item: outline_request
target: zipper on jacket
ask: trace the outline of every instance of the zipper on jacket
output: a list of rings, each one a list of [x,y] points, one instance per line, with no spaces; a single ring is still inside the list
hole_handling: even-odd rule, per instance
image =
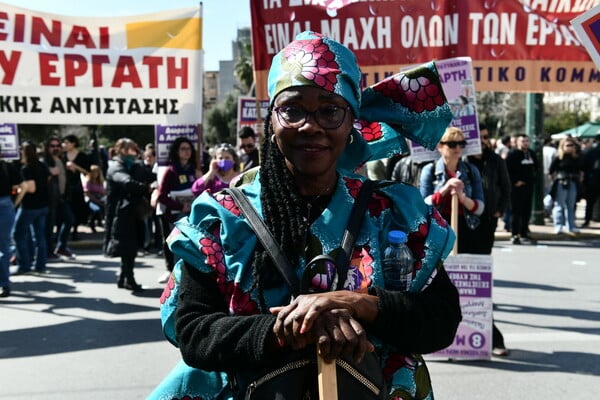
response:
[[[270,372],[258,379],[250,383],[247,388],[247,393],[249,397],[259,386],[268,381],[282,374],[295,369],[302,368],[306,366],[311,363],[311,360],[307,359],[291,362],[277,369]]]
[[[373,393],[374,395],[379,396],[381,390],[377,386],[353,367],[349,363],[342,359],[336,359],[336,364],[342,368]]]

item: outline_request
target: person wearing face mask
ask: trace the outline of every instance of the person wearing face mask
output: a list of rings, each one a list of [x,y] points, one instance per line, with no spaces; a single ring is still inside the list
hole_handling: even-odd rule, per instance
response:
[[[192,191],[195,196],[199,195],[208,189],[212,194],[229,187],[231,182],[240,172],[240,167],[239,158],[234,148],[228,144],[224,143],[216,146],[214,150],[214,156],[211,162],[208,172],[194,182],[192,186]]]
[[[106,180],[106,220],[105,229],[104,252],[108,257],[121,257],[120,273],[117,283],[118,287],[138,292],[144,290],[135,280],[133,272],[137,250],[144,240],[144,231],[143,220],[139,218],[136,212],[136,206],[141,203],[148,190],[144,177],[143,166],[137,162],[139,150],[136,142],[128,138],[121,138],[116,143],[114,147],[116,155],[109,162]]]

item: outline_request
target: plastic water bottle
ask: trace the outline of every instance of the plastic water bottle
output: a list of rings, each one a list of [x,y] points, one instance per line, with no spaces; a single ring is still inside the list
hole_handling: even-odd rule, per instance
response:
[[[405,291],[409,289],[412,282],[412,278],[414,267],[414,258],[411,251],[406,245],[407,237],[405,232],[398,230],[391,230],[388,234],[388,239],[389,245],[384,251],[383,270],[385,282],[385,288],[390,290]]]

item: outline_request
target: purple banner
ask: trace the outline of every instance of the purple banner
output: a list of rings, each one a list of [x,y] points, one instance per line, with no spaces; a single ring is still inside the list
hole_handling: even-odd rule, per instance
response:
[[[155,125],[156,155],[156,161],[159,166],[166,166],[168,162],[168,155],[171,144],[179,137],[187,137],[195,146],[198,140],[197,125]]]
[[[19,154],[18,137],[18,131],[17,124],[5,123],[0,123],[0,150],[1,158],[5,160],[15,160],[20,158]]]

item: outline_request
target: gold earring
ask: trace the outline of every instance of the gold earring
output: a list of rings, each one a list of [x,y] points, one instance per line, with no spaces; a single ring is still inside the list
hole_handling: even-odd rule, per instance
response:
[[[270,139],[273,144],[277,143],[276,142],[276,139],[274,134],[272,135],[271,135]]]

